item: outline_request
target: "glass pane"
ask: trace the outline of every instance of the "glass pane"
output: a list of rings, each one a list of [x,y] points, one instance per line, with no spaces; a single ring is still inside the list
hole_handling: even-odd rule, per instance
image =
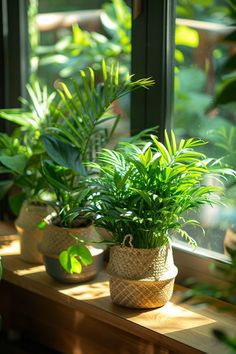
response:
[[[120,69],[124,76],[130,69],[131,39],[131,16],[130,1],[118,0],[92,0],[88,1],[84,0],[30,0],[28,13],[29,27],[30,51],[30,67],[31,71],[30,78],[31,82],[38,79],[45,84],[52,90],[56,80],[60,79],[65,80],[69,78],[78,79],[80,70],[90,66],[96,71],[100,70],[103,57],[109,66],[112,61],[119,61]],[[115,133],[112,144],[114,145],[121,136],[127,136],[129,133],[129,111],[130,101],[129,97],[124,97],[124,99],[114,103],[112,109],[115,114],[120,114],[122,117]]]
[[[175,97],[173,126],[179,137],[198,137],[209,142],[204,149],[204,153],[211,157],[220,158],[231,167],[236,169],[236,7],[234,1],[220,0],[178,0],[177,5],[175,61]],[[196,240],[199,246],[216,252],[225,253],[224,244],[228,239],[236,241],[236,235],[233,231],[236,226],[236,179],[225,182],[223,201],[227,206],[205,207],[200,210],[197,216],[206,232],[205,238],[199,230],[190,230],[191,234]]]

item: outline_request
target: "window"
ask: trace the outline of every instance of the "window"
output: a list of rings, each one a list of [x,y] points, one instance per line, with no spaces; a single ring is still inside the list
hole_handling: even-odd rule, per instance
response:
[[[179,136],[198,135],[204,139],[210,140],[207,152],[217,157],[222,157],[226,155],[227,149],[235,153],[236,145],[228,146],[227,133],[225,147],[222,146],[223,133],[220,133],[220,128],[234,129],[235,119],[235,96],[227,105],[216,99],[220,97],[222,101],[227,94],[223,89],[226,82],[235,86],[235,65],[232,70],[232,64],[235,60],[236,45],[235,32],[235,6],[232,1],[220,0],[208,0],[202,1],[180,0],[176,1],[170,0],[133,0],[132,5],[132,48],[131,57],[132,67],[131,71],[136,74],[136,78],[153,76],[157,84],[150,90],[137,91],[131,98],[131,117],[130,121],[131,133],[135,134],[144,128],[158,126],[159,135],[162,140],[165,128],[174,128]],[[3,54],[4,64],[8,69],[4,77],[5,87],[1,86],[1,92],[7,92],[8,98],[1,102],[2,106],[13,106],[12,101],[22,94],[22,83],[27,81],[23,78],[13,86],[16,77],[21,78],[22,68],[28,65],[25,57],[26,49],[26,41],[25,28],[27,9],[25,0],[1,0],[1,16],[4,31],[1,35],[0,49]],[[205,255],[212,256],[212,251],[223,254],[224,250],[223,245],[224,236],[227,229],[234,220],[235,203],[232,190],[228,191],[231,198],[231,208],[218,208],[200,212],[200,218],[207,230],[207,235],[204,239],[196,234],[200,246],[210,251],[203,250]],[[41,44],[47,44],[55,47],[55,43],[62,43],[65,34],[71,36],[69,27],[56,26],[50,19],[52,30],[46,37],[47,28],[45,20],[49,13],[63,11],[65,24],[69,16],[64,7],[59,9],[61,2],[55,2],[58,7],[49,9],[45,7],[46,1],[39,0],[39,15],[37,15],[37,23],[42,33]],[[31,59],[34,64],[41,65],[40,69],[42,76],[47,77],[55,74],[47,71],[53,59],[62,64],[61,69],[65,76],[69,75],[66,56],[68,56],[67,47],[63,53],[53,52],[43,57],[43,47],[41,47],[41,63],[36,60],[31,50]],[[85,2],[67,1],[67,10],[74,12],[75,17],[82,14],[92,2]],[[89,9],[91,15],[96,7],[100,9],[105,1],[97,1],[93,8]],[[181,251],[185,246],[178,241],[179,255],[183,259]],[[15,30],[17,23],[20,30],[15,37]],[[18,58],[14,58],[14,51],[21,54]],[[236,143],[234,139],[235,134],[232,133],[232,144]],[[104,35],[104,28],[99,27],[99,31]],[[213,218],[210,212],[215,214],[215,221],[211,222]],[[78,3],[86,5],[78,9]],[[122,132],[128,131],[126,125]],[[16,73],[10,70],[15,67]],[[215,106],[211,106],[212,102],[216,102]],[[222,257],[214,253],[217,258]],[[36,16],[34,11],[31,16]],[[229,158],[226,162],[230,164]]]
[[[235,132],[235,124],[236,120],[235,107],[236,96],[229,95],[226,90],[234,89],[236,83],[235,78],[236,28],[235,24],[236,14],[235,5],[231,2],[219,0],[209,1],[188,1],[178,0],[176,10],[175,53],[175,95],[173,121],[173,126],[179,137],[196,136],[209,142],[204,149],[208,156],[222,158],[222,163],[227,163],[230,167],[235,168]],[[202,236],[199,230],[190,230],[200,247],[215,252],[224,253],[224,243],[226,239],[233,236],[233,230],[229,227],[235,227],[235,181],[230,179],[226,184],[223,198],[226,206],[204,207],[199,211],[198,218],[206,231],[206,237]]]
[[[68,1],[62,1],[30,0],[28,10],[28,31],[30,47],[29,55],[30,61],[30,81],[38,79],[52,90],[56,80],[63,80],[68,81],[68,78],[79,79],[79,71],[90,66],[96,71],[101,70],[101,61],[105,56],[108,66],[115,60],[119,61],[120,71],[125,75],[130,71],[131,49],[131,9],[128,2],[120,1],[94,0],[89,2],[72,0]],[[128,136],[130,129],[130,118],[129,120],[130,101],[129,96],[113,104],[113,112],[120,115],[121,119],[110,146],[114,146],[121,136]]]
[[[235,93],[235,65],[232,69],[232,63],[235,56],[235,7],[232,2],[222,1],[150,1],[141,3],[136,1],[142,9],[134,18],[133,27],[133,71],[140,75],[153,76],[157,82],[156,87],[149,92],[139,93],[140,97],[133,97],[132,113],[133,130],[155,125],[159,125],[159,134],[162,138],[164,129],[172,127],[177,132],[178,136],[198,136],[203,139],[210,140],[206,152],[214,157],[221,158],[233,168],[232,161],[235,151],[235,127],[235,103],[236,97],[229,95],[231,101],[226,104],[221,104],[229,92],[223,90],[225,84],[231,84]],[[206,230],[206,237],[201,236],[201,230],[194,234],[200,246],[194,252],[181,241],[176,240],[176,248],[175,257],[180,270],[180,279],[190,275],[204,274],[208,273],[208,266],[211,258],[225,260],[224,254],[224,238],[232,237],[227,231],[234,220],[235,203],[232,190],[226,185],[226,196],[230,194],[232,198],[224,200],[228,207],[218,207],[200,211],[199,218]],[[185,78],[185,84],[196,85],[192,92],[185,86],[185,93],[181,92],[180,84]],[[212,102],[217,102],[218,97],[220,103],[215,106],[211,106]],[[225,127],[232,129],[230,134],[224,131]],[[195,98],[195,103],[188,97]],[[198,122],[196,118],[196,109],[198,114]],[[226,140],[231,137],[227,146]],[[174,103],[172,111],[172,100]],[[188,104],[184,103],[185,98]],[[173,81],[175,85],[173,90]]]

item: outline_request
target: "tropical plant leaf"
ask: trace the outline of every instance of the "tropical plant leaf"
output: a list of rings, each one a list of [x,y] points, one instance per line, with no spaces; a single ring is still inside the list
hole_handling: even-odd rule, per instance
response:
[[[62,267],[69,273],[76,273],[78,274],[82,272],[82,265],[87,266],[92,263],[93,259],[91,254],[89,250],[86,246],[82,245],[74,245],[72,246],[71,246],[66,250],[60,253],[59,257],[59,261]]]
[[[36,122],[35,121],[32,116],[32,114],[21,109],[7,109],[5,110],[0,112],[0,117],[4,119],[17,124],[24,127],[29,128],[29,129],[33,127],[36,128],[37,126]]]
[[[52,162],[46,160],[42,162],[42,172],[44,176],[47,180],[50,185],[56,189],[54,190],[61,191],[71,191],[71,188],[69,188],[58,172],[58,168],[60,167],[54,165]]]
[[[19,174],[23,174],[27,163],[27,158],[25,155],[21,154],[17,154],[13,156],[1,155],[0,156],[0,162],[5,166],[10,169],[14,172]]]
[[[93,194],[90,198],[90,206],[86,211],[86,215],[96,215],[95,225],[104,227],[112,232],[115,243],[121,244],[126,234],[133,234],[133,246],[140,248],[153,248],[162,246],[168,243],[172,234],[179,233],[191,246],[196,247],[196,242],[184,228],[189,225],[201,227],[198,222],[190,218],[183,219],[182,215],[188,211],[196,209],[204,204],[220,204],[220,200],[215,197],[222,190],[217,185],[205,183],[205,177],[209,175],[214,179],[219,178],[225,173],[226,177],[231,175],[231,171],[227,171],[227,168],[219,167],[220,161],[209,159],[203,154],[195,151],[195,147],[205,145],[203,141],[191,138],[177,143],[173,131],[169,137],[166,132],[167,147],[156,139],[152,134],[149,141],[134,145],[127,142],[120,143],[118,151],[103,149],[97,159],[97,164],[91,164],[93,168],[98,169],[100,173],[99,179],[90,179],[87,184],[93,189]]]
[[[61,141],[59,139],[47,135],[43,135],[42,138],[45,148],[48,154],[52,159],[55,162],[59,165],[73,170],[76,171],[82,175],[86,175],[85,170],[81,162],[81,155],[79,150],[71,145]]]
[[[62,126],[57,126],[58,131],[57,135],[63,136],[70,144],[75,145],[80,149],[83,162],[87,159],[88,153],[94,143],[93,138],[94,132],[96,127],[104,122],[105,116],[113,102],[131,91],[141,87],[149,88],[153,85],[154,81],[150,79],[142,79],[131,82],[129,75],[124,79],[119,72],[119,68],[118,64],[112,64],[109,68],[103,59],[102,66],[102,73],[103,81],[96,86],[95,83],[97,81],[95,71],[90,67],[86,70],[80,70],[81,85],[74,80],[71,81],[73,88],[73,94],[69,89],[65,82],[60,82],[59,93],[67,113],[63,116],[65,125],[72,135],[70,136]],[[104,141],[102,148],[111,137],[120,117],[115,116],[108,119],[114,118],[114,122],[110,133]],[[75,126],[79,129],[74,129]]]

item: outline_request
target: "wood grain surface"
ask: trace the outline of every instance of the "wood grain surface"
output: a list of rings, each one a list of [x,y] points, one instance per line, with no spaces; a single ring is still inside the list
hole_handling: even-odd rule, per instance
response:
[[[5,237],[0,246],[0,253],[3,257],[4,270],[2,283],[0,287],[0,311],[6,319],[5,323],[9,327],[13,325],[19,329],[27,331],[48,345],[67,354],[140,354],[171,353],[208,353],[221,354],[226,353],[225,348],[212,336],[212,330],[216,328],[225,330],[232,334],[236,327],[235,315],[229,312],[223,313],[211,308],[198,308],[185,304],[180,303],[179,296],[185,289],[176,284],[173,298],[162,308],[151,310],[138,310],[125,308],[112,304],[109,294],[109,287],[108,276],[104,270],[92,281],[78,285],[66,285],[58,283],[47,275],[43,265],[37,266],[23,262],[19,256],[19,242],[11,234],[10,241]]]

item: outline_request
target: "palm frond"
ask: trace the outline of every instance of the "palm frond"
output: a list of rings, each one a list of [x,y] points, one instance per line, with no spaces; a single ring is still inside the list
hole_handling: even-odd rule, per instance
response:
[[[131,76],[129,75],[124,79],[119,72],[119,67],[118,63],[110,65],[109,69],[103,59],[102,66],[102,75],[103,81],[99,83],[97,75],[91,67],[86,70],[80,70],[80,83],[72,79],[69,83],[61,82],[58,90],[62,104],[61,108],[63,112],[62,117],[63,121],[63,125],[57,125],[57,129],[61,131],[59,135],[67,139],[68,143],[75,144],[75,139],[77,140],[76,146],[80,149],[83,161],[87,159],[89,150],[93,144],[93,138],[98,128],[100,128],[104,122],[104,118],[114,101],[134,90],[143,87],[147,88],[152,86],[155,82],[151,79],[140,79],[136,81],[131,81]],[[111,136],[119,120],[117,116],[108,118],[114,120],[110,135],[106,135],[108,140]],[[71,140],[66,132],[69,131],[75,138]],[[73,94],[69,87],[69,86],[73,86]]]
[[[17,124],[23,127],[27,128],[27,131],[34,129],[35,130],[42,131],[43,128],[48,125],[48,121],[54,117],[56,113],[55,107],[53,104],[56,94],[55,92],[49,94],[46,86],[41,86],[37,80],[33,85],[27,84],[26,86],[29,96],[29,101],[22,97],[18,99],[24,104],[24,108],[20,109],[6,109],[0,111],[0,117]]]
[[[93,178],[88,182],[94,192],[88,214],[94,213],[98,216],[94,223],[106,228],[113,233],[115,242],[121,242],[126,234],[132,234],[135,247],[147,248],[158,247],[167,243],[170,237],[174,232],[178,233],[191,245],[195,247],[196,243],[184,228],[189,225],[201,227],[197,221],[190,219],[183,220],[182,216],[186,211],[195,210],[203,205],[221,204],[216,197],[222,189],[217,186],[209,185],[204,178],[210,175],[213,165],[213,172],[219,178],[222,173],[229,174],[223,168],[216,171],[217,161],[210,159],[206,159],[205,155],[194,150],[194,146],[200,146],[206,143],[196,139],[182,140],[178,145],[173,131],[169,137],[165,132],[166,145],[160,143],[156,137],[151,135],[149,141],[136,146],[127,142],[120,145],[118,151],[103,150],[98,156],[97,164],[92,166],[99,169],[100,177],[93,182]]]

